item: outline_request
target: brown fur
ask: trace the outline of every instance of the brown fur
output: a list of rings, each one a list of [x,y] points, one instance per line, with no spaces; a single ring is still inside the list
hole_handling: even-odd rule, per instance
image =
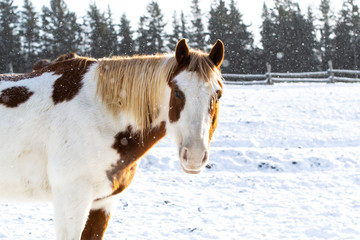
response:
[[[41,69],[52,64],[63,61],[71,59],[78,57],[78,55],[76,53],[72,52],[68,52],[68,53],[58,56],[55,60],[51,61],[48,59],[41,59],[37,61],[33,67],[33,71],[36,71]]]
[[[171,88],[171,94],[169,104],[169,119],[170,123],[172,123],[177,121],[181,118],[180,117],[181,112],[184,108],[186,100],[185,95],[179,88],[176,83],[172,82],[169,84]],[[179,99],[175,94],[177,91],[180,97]]]
[[[33,71],[36,71],[41,69],[51,64],[51,61],[48,59],[41,59],[39,60],[35,63],[33,67]]]
[[[89,58],[76,56],[75,58],[64,61],[57,62],[44,67],[36,71],[30,73],[22,74],[14,74],[0,75],[0,81],[18,81],[31,78],[37,77],[41,75],[46,72],[53,72],[57,75],[61,75],[55,82],[53,86],[53,90],[52,97],[54,104],[57,104],[65,101],[69,101],[75,97],[79,92],[83,84],[82,81],[83,76],[87,71],[90,65],[96,62],[96,60]]]
[[[86,225],[82,233],[81,240],[102,240],[106,229],[108,225],[108,222],[110,218],[110,213],[108,213],[101,209],[97,209],[99,210],[91,210],[87,220]]]
[[[210,101],[210,106],[209,111],[211,124],[209,132],[209,144],[210,142],[212,137],[217,126],[218,122],[219,106],[219,102],[217,98],[217,96],[213,96]],[[216,95],[220,93],[221,95],[222,93],[222,91],[218,92],[217,91]]]
[[[140,132],[134,132],[130,125],[127,130],[123,132],[118,133],[115,137],[115,141],[112,147],[119,153],[120,157],[116,164],[112,166],[110,170],[107,171],[107,176],[113,184],[113,191],[112,195],[117,194],[121,192],[130,184],[133,177],[135,173],[136,167],[136,161],[141,157],[155,144],[162,138],[165,136],[166,131],[165,122],[162,122],[159,127],[152,128],[144,132],[144,136],[141,140],[140,136]]]
[[[33,94],[28,88],[21,86],[19,87],[13,87],[2,90],[0,96],[0,104],[10,108],[14,108],[27,101]]]
[[[18,81],[26,79],[28,79],[40,76],[43,73],[37,72],[30,72],[32,73],[20,74],[0,74],[0,82],[3,81]]]
[[[65,101],[69,101],[75,97],[79,92],[83,84],[82,81],[83,76],[87,71],[90,65],[97,61],[93,59],[85,58],[75,58],[70,60],[59,62],[55,64],[52,64],[42,69],[42,71],[49,72],[54,72],[58,75],[62,75],[55,82],[53,86],[53,92],[52,97],[54,104],[57,104]]]
[[[59,56],[54,60],[51,62],[54,63],[59,62],[75,58],[79,57],[76,53],[72,52],[67,52],[69,53],[63,54]]]

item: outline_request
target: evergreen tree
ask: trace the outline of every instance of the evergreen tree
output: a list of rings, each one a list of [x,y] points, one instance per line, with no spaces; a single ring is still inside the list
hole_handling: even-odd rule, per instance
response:
[[[1,0],[0,3],[0,72],[10,72],[14,71],[17,72],[21,66],[21,49],[20,38],[16,29],[18,21],[18,16],[16,13],[17,7],[13,5],[13,0]]]
[[[141,16],[139,21],[138,32],[138,36],[136,40],[137,48],[137,52],[142,55],[143,54],[149,54],[150,52],[148,40],[149,36],[148,35],[148,31],[146,27],[146,22],[147,24],[148,18],[145,16]]]
[[[90,51],[86,53],[95,58],[103,57],[109,54],[105,51],[104,50],[106,43],[107,31],[106,20],[104,14],[100,12],[98,8],[95,3],[89,6],[90,8],[88,12],[87,13],[87,26],[89,30],[88,31],[88,43]]]
[[[80,24],[77,23],[77,18],[75,13],[68,10],[64,0],[51,0],[50,5],[50,9],[46,7],[43,7],[42,20],[42,29],[44,33],[42,38],[42,42],[44,47],[43,52],[43,56],[47,58],[55,58],[60,55],[70,51],[76,52],[80,49],[80,45],[82,41],[81,36],[81,30]]]
[[[173,30],[172,34],[168,35],[168,44],[167,46],[170,51],[174,51],[177,43],[179,41],[181,33],[181,27],[178,22],[176,11],[174,11],[172,23]]]
[[[316,35],[314,23],[314,19],[312,11],[310,7],[308,9],[308,14],[306,19],[302,26],[304,27],[301,30],[300,34],[304,34],[305,35],[300,38],[301,40],[302,41],[298,43],[302,46],[301,49],[301,53],[302,57],[301,59],[302,63],[299,63],[306,66],[300,67],[301,72],[304,69],[306,71],[317,71],[321,69],[320,64],[321,66],[321,64],[316,55],[316,51],[318,48],[318,43],[316,39]]]
[[[165,51],[164,48],[164,28],[166,24],[164,23],[163,18],[164,16],[160,8],[158,3],[156,1],[152,1],[147,7],[147,10],[149,18],[148,26],[149,26],[148,30],[149,38],[149,44],[150,54],[152,54]]]
[[[237,8],[234,0],[230,1],[229,11],[225,5],[225,1],[219,0],[218,4],[214,7],[211,7],[208,29],[209,29],[209,44],[214,43],[217,39],[221,39],[224,42],[226,51],[224,63],[222,67],[226,72],[237,73],[246,73],[250,72],[251,66],[251,56],[253,41],[252,36],[247,29],[247,26],[243,23],[241,14]]]
[[[105,21],[106,19],[107,38],[105,39],[106,43],[105,48],[105,52],[109,54],[107,55],[118,55],[119,50],[118,52],[119,45],[117,33],[115,29],[115,26],[113,22],[111,8],[110,10],[110,6],[108,6],[107,17],[106,15]]]
[[[269,58],[266,60],[271,64],[274,71],[288,72],[287,71],[293,72],[312,71],[318,68],[315,53],[316,41],[311,11],[308,15],[308,19],[301,13],[299,5],[291,0],[275,0],[275,7],[271,10],[271,14],[268,13],[266,7],[263,11],[263,24],[262,35],[264,38],[262,42],[264,49],[264,56]]]
[[[201,10],[199,6],[199,0],[192,0],[191,10],[192,14],[192,21],[191,19],[192,28],[190,34],[190,41],[192,42],[192,46],[195,48],[199,49],[204,50],[206,46],[204,28],[202,21],[202,15]]]
[[[184,13],[182,12],[184,11],[181,11],[180,20],[181,25],[180,28],[181,29],[180,32],[180,39],[185,38],[189,38],[189,34],[187,28],[187,24]]]
[[[133,55],[135,50],[134,51],[135,44],[132,37],[133,32],[131,31],[130,22],[127,18],[125,14],[123,14],[120,20],[120,30],[119,34],[121,41],[120,39],[119,51],[120,55]]]
[[[23,37],[22,41],[23,43],[23,52],[25,63],[23,67],[24,68],[24,72],[28,72],[32,70],[33,64],[37,61],[38,57],[37,56],[39,52],[40,38],[40,27],[38,24],[38,15],[35,11],[31,1],[29,0],[24,0],[24,9],[21,13],[21,34]]]
[[[228,68],[230,72],[250,73],[251,69],[251,59],[253,48],[253,38],[251,34],[248,30],[246,25],[243,23],[242,16],[238,9],[236,8],[236,4],[234,0],[231,0],[229,14],[228,18],[229,20],[229,31],[227,35],[226,34],[226,39],[229,51],[227,53],[229,62],[229,66]]]
[[[263,4],[262,17],[261,36],[261,42],[264,50],[263,53],[263,59],[267,62],[272,64],[276,63],[277,59],[276,54],[281,51],[280,50],[278,44],[279,38],[278,40],[277,27],[275,21],[274,23],[270,12],[269,11],[266,4],[265,3]]]
[[[137,39],[137,43],[139,48],[138,50],[140,54],[154,54],[158,52],[162,52],[165,51],[164,46],[164,40],[165,36],[164,31],[165,24],[163,20],[164,16],[157,2],[153,1],[147,5],[147,15],[140,17],[139,27],[138,31],[139,35]]]
[[[333,30],[330,21],[331,20],[332,16],[330,12],[330,0],[321,0],[320,9],[321,15],[320,19],[319,19],[321,23],[320,36],[319,49],[321,56],[321,68],[323,69],[327,69],[328,67],[328,61],[333,59],[332,58],[332,41],[331,36],[333,32]]]
[[[220,0],[215,8],[213,7],[213,3],[210,10],[210,16],[208,25],[209,35],[209,43],[215,43],[217,39],[222,39],[225,43],[226,45],[228,39],[226,39],[227,35],[231,34],[229,28],[232,21],[233,20],[229,18],[228,10],[225,5],[225,1],[224,0]],[[225,45],[226,49],[228,48]],[[235,21],[238,20],[237,18]]]
[[[360,33],[359,35],[360,28],[360,24],[359,7],[355,4],[353,0],[345,0],[341,11],[341,15],[337,21],[334,31],[335,36],[333,40],[334,54],[333,60],[334,67],[338,68],[347,69],[359,69],[359,56],[360,51],[359,47],[360,41]]]
[[[90,5],[90,8],[87,14],[87,26],[89,30],[88,35],[89,36],[87,45],[88,44],[90,48],[89,54],[93,57],[97,58],[110,56],[118,53],[118,45],[117,36],[114,25],[112,22],[112,15],[109,9],[107,15],[99,10],[95,3]]]

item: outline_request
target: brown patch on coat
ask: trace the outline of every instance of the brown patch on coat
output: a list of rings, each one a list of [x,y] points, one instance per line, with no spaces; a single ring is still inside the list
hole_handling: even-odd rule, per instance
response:
[[[84,229],[81,236],[81,240],[102,240],[106,229],[107,228],[110,217],[110,213],[108,213],[104,210],[103,209],[100,209],[96,210],[91,210],[89,215]]]
[[[146,130],[142,139],[140,136],[140,132],[133,132],[131,125],[126,129],[128,130],[118,133],[115,137],[115,141],[112,147],[120,154],[120,158],[115,164],[111,166],[111,169],[106,172],[108,179],[112,182],[113,188],[113,192],[111,195],[117,194],[123,191],[131,182],[134,176],[137,167],[136,161],[140,158],[154,145],[162,138],[166,135],[166,129],[165,122],[161,122],[160,126]]]
[[[29,89],[25,87],[21,86],[19,87],[13,87],[2,90],[0,96],[0,104],[5,105],[5,106],[10,108],[14,108],[21,104],[25,102],[32,96],[34,92],[29,91]]]
[[[36,71],[41,69],[51,64],[51,61],[48,59],[41,59],[39,60],[35,63],[33,67],[33,71]]]
[[[185,94],[181,91],[176,83],[172,81],[169,85],[170,85],[171,89],[171,92],[169,104],[169,119],[170,123],[172,123],[178,121],[180,118],[181,111],[184,109],[185,103],[186,101]]]
[[[78,57],[78,55],[76,53],[72,52],[68,52],[68,53],[58,56],[55,60],[51,61],[48,59],[41,59],[36,62],[33,67],[33,71],[36,71],[41,69],[52,64],[63,61],[71,59]]]
[[[65,54],[63,54],[59,56],[54,60],[51,62],[54,63],[59,62],[71,59],[78,57],[79,56],[75,53],[70,51],[71,52],[69,52]]]
[[[62,61],[48,66],[41,70],[48,72],[53,72],[57,75],[61,75],[55,82],[53,86],[53,92],[52,97],[54,104],[62,103],[63,102],[72,100],[79,92],[83,84],[82,82],[83,76],[87,71],[90,65],[97,61],[92,59],[82,58],[76,58],[65,61]]]
[[[0,74],[0,82],[3,81],[10,81],[14,82],[26,79],[29,79],[37,77],[41,75],[43,73],[39,72],[30,72],[32,73],[18,74]]]
[[[211,123],[209,133],[209,144],[216,128],[218,123],[219,104],[218,94],[222,95],[222,91],[221,90],[217,92],[216,95],[211,98],[210,103],[209,111],[210,117],[210,121]]]
[[[56,75],[61,75],[55,82],[53,86],[53,92],[52,97],[54,104],[57,104],[65,101],[69,101],[75,97],[79,92],[83,84],[82,81],[83,76],[87,71],[90,65],[98,61],[94,59],[76,56],[78,57],[64,61],[62,61],[52,64],[33,72],[24,74],[6,74],[0,75],[0,81],[18,81],[32,78],[40,76],[44,73],[48,72],[52,72]]]
[[[177,59],[177,65],[174,69],[169,79],[169,80],[168,84],[171,89],[170,99],[169,104],[169,119],[170,123],[172,123],[178,121],[180,117],[181,112],[184,108],[186,99],[184,94],[179,88],[177,84],[173,81],[176,76],[187,69],[190,63],[190,58],[188,54],[189,53],[185,54],[181,54],[181,60]]]

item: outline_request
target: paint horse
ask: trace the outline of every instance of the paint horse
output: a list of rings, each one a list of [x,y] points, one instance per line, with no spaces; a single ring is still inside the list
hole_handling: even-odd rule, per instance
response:
[[[0,75],[0,200],[53,200],[56,235],[56,239],[102,239],[110,217],[111,208],[116,199],[116,195],[124,190],[133,179],[138,159],[167,133],[172,136],[178,147],[181,167],[186,173],[195,174],[200,172],[209,158],[209,144],[217,124],[219,103],[222,92],[222,78],[219,68],[223,60],[225,46],[219,39],[209,53],[189,49],[185,39],[178,41],[174,55],[165,54],[151,56],[115,57],[108,59],[95,59],[79,57],[53,63],[36,71],[21,75]]]

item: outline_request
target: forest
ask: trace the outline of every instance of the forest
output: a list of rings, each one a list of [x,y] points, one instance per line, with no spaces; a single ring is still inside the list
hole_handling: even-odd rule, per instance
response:
[[[206,51],[218,38],[224,42],[226,50],[225,60],[221,70],[225,73],[265,73],[266,63],[272,64],[272,71],[281,72],[298,72],[324,70],[328,69],[328,61],[332,60],[334,68],[359,70],[360,60],[360,9],[354,0],[343,0],[342,9],[337,13],[332,12],[331,0],[322,0],[317,9],[308,8],[304,14],[295,0],[274,0],[273,7],[269,8],[264,2],[262,13],[262,24],[260,30],[260,44],[254,45],[254,33],[250,32],[249,26],[244,23],[242,14],[235,0],[212,0],[210,12],[203,13],[199,5],[199,0],[189,0],[191,5],[190,12],[174,12],[170,23],[165,23],[163,10],[156,0],[149,1],[145,12],[139,18],[136,29],[132,28],[125,12],[120,19],[114,19],[110,7],[103,13],[95,3],[89,4],[86,16],[77,16],[75,12],[68,8],[64,0],[50,0],[50,7],[44,6],[40,12],[36,12],[31,0],[24,0],[23,6],[15,6],[13,0],[0,0],[0,73],[19,72],[29,72],[38,59],[54,59],[60,55],[71,51],[81,55],[98,58],[116,55],[152,54],[173,51],[178,40],[182,38],[188,39],[192,47]],[[166,28],[167,24],[172,25]]]

